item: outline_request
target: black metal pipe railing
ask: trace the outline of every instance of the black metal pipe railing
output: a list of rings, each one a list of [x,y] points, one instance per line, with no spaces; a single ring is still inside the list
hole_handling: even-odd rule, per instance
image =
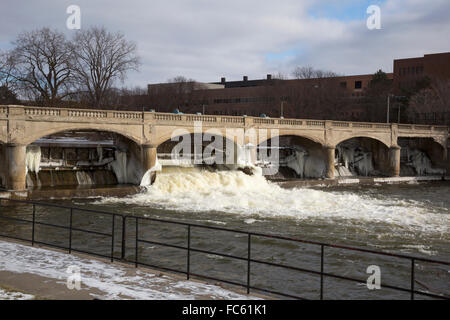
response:
[[[324,267],[325,262],[324,253],[326,247],[396,258],[410,261],[410,288],[405,288],[383,283],[383,287],[398,291],[410,293],[411,301],[418,295],[442,299],[450,299],[448,295],[416,290],[415,285],[415,264],[419,261],[446,266],[450,266],[450,262],[399,254],[382,252],[373,250],[292,238],[282,236],[250,232],[219,227],[153,218],[132,216],[96,210],[66,206],[40,202],[0,198],[0,219],[31,224],[31,240],[13,235],[0,234],[2,237],[31,242],[32,245],[39,244],[66,250],[70,253],[73,251],[108,258],[113,262],[116,257],[114,256],[115,246],[116,218],[122,219],[121,230],[120,261],[132,263],[137,267],[142,266],[178,273],[185,274],[188,279],[194,277],[221,282],[245,288],[248,295],[252,290],[289,298],[304,299],[304,297],[297,296],[292,294],[252,285],[251,278],[252,264],[264,265],[319,276],[320,280],[319,299],[324,299],[324,277],[359,283],[366,283],[366,280],[325,272]],[[252,244],[253,238],[266,238],[319,246],[320,250],[320,271],[256,259],[252,258]],[[246,262],[246,283],[237,282],[192,272],[191,267],[193,253],[210,254],[222,257]],[[228,232],[247,236],[247,253],[245,257],[192,247],[192,228]],[[165,266],[158,266],[139,259],[140,252],[139,247],[141,243],[161,246],[186,251],[186,270],[179,270]],[[186,246],[139,238],[140,229],[145,226],[140,226],[140,220],[151,222],[182,226],[186,227],[187,239]],[[111,232],[102,232],[73,226],[74,211],[85,213],[107,215],[111,217]],[[73,231],[95,235],[110,239],[109,255],[73,247]],[[69,231],[68,247],[36,240],[36,227],[40,225]],[[35,210],[37,206],[54,208],[67,210],[69,214],[69,226],[39,221]],[[19,203],[32,205],[32,220],[2,215],[4,209],[3,202]],[[135,220],[134,260],[128,260],[126,254],[127,223],[127,219]]]

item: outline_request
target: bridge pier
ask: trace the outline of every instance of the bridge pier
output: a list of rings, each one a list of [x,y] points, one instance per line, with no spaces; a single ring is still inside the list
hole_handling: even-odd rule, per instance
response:
[[[333,179],[334,179],[335,175],[335,147],[333,146],[327,146],[326,149],[326,178]]]
[[[26,145],[16,144],[6,144],[6,159],[7,163],[6,184],[6,188],[9,190],[20,191],[26,189]]]
[[[144,173],[145,174],[148,170],[152,168],[156,165],[157,155],[157,149],[155,146],[151,145],[142,145],[142,166]],[[156,177],[156,173],[154,170],[152,173],[151,182],[153,183]]]
[[[389,150],[389,162],[388,160],[389,166],[388,171],[391,177],[396,177],[400,176],[400,157],[401,147],[397,146],[392,146]]]

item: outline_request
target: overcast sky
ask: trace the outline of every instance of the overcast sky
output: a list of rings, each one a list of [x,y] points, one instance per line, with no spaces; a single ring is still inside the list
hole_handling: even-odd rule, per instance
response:
[[[62,31],[69,36],[75,32],[66,28],[66,8],[71,4],[81,7],[81,29],[94,25],[103,25],[112,31],[122,31],[127,38],[136,42],[142,61],[140,73],[130,73],[124,84],[129,87],[137,85],[144,86],[148,83],[164,82],[168,79],[178,75],[206,82],[219,81],[223,75],[229,80],[240,80],[244,74],[251,79],[263,78],[268,73],[274,74],[281,72],[288,75],[297,66],[309,65],[347,75],[373,73],[380,68],[387,72],[392,72],[394,58],[421,56],[426,53],[450,52],[450,0],[281,0],[277,1],[257,0],[137,0],[117,1],[107,0],[1,0],[0,21],[0,48],[6,50],[19,32],[47,26]],[[366,9],[371,3],[381,6],[381,30],[368,30],[366,23],[368,16]]]

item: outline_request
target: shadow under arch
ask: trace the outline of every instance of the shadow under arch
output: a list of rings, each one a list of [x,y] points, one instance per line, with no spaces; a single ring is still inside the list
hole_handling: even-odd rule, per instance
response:
[[[97,185],[105,185],[126,184],[139,185],[144,173],[142,165],[143,154],[141,145],[134,139],[122,134],[116,130],[104,130],[100,128],[92,129],[78,126],[74,128],[55,131],[51,129],[51,133],[40,137],[32,141],[26,146],[27,160],[28,161],[28,152],[40,155],[39,171],[33,170],[27,176],[27,185],[38,186],[64,186],[88,184]]]
[[[66,132],[75,131],[82,131],[91,132],[89,131],[98,132],[107,132],[119,135],[124,137],[132,141],[138,145],[142,145],[142,138],[134,135],[129,132],[129,131],[114,127],[114,128],[106,126],[99,125],[95,127],[91,124],[81,125],[83,124],[76,124],[72,125],[65,125],[60,127],[48,129],[40,130],[31,134],[23,139],[23,144],[27,145],[31,144],[37,140],[48,136]]]
[[[377,176],[388,176],[391,174],[390,153],[390,146],[380,139],[375,137],[360,135],[346,138],[337,143],[335,149],[335,163],[337,163],[337,167],[343,166],[357,175],[364,176],[374,175]]]
[[[269,137],[267,137],[267,139],[262,140],[260,136],[259,139],[258,145],[260,145],[264,143],[274,139],[278,137],[279,141],[283,137],[296,137],[300,139],[310,141],[319,145],[323,146],[325,145],[325,141],[321,138],[306,134],[286,133],[282,133]]]
[[[346,141],[353,139],[359,139],[357,138],[365,139],[369,139],[377,141],[383,145],[387,148],[390,148],[391,146],[390,142],[384,140],[378,137],[376,137],[369,135],[365,135],[359,134],[354,136],[346,137],[342,138],[336,141],[335,144],[336,147],[340,144]]]
[[[235,141],[230,139],[218,131],[216,132],[205,129],[207,130],[202,130],[201,136],[189,130],[180,130],[178,134],[163,137],[157,145],[157,151],[158,157],[162,156],[165,158],[172,157],[172,152],[174,152],[181,157],[186,159],[190,156],[193,161],[194,159],[194,155],[198,156],[197,161],[202,162],[202,160],[207,160],[200,157],[206,154],[215,157],[214,164],[225,164],[232,165],[237,164],[239,158],[242,154],[242,146]],[[206,163],[211,165],[212,158]]]
[[[326,176],[327,151],[324,146],[324,142],[320,139],[303,135],[291,134],[281,134],[260,142],[257,147],[258,157],[259,161],[266,162],[266,158],[273,165],[278,165],[278,170],[272,178],[321,178]],[[277,160],[277,163],[272,162]]]
[[[450,167],[449,160],[448,147],[430,137],[422,138],[424,137],[400,137],[397,142],[401,148],[401,173],[404,175],[418,174],[416,175],[431,175],[435,174],[439,175],[449,171]],[[447,142],[450,143],[450,137]],[[414,168],[414,172],[410,171]]]

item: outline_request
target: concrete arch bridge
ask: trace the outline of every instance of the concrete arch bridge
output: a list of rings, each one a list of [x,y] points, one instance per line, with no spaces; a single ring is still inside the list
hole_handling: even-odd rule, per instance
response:
[[[0,173],[3,178],[5,188],[11,190],[24,190],[26,186],[26,147],[42,137],[69,130],[91,130],[111,132],[124,138],[137,146],[140,161],[145,171],[155,165],[158,147],[173,136],[198,132],[211,132],[228,138],[238,145],[252,144],[257,145],[275,137],[292,136],[310,141],[322,150],[326,165],[326,176],[334,179],[334,163],[336,147],[342,142],[352,139],[363,139],[374,142],[374,150],[380,163],[387,175],[398,176],[400,169],[400,153],[401,147],[399,143],[400,139],[422,139],[430,150],[432,161],[449,168],[448,154],[449,146],[449,128],[445,126],[371,123],[336,121],[228,116],[159,113],[155,112],[134,112],[111,110],[96,110],[49,108],[12,105],[2,105],[0,109]]]

